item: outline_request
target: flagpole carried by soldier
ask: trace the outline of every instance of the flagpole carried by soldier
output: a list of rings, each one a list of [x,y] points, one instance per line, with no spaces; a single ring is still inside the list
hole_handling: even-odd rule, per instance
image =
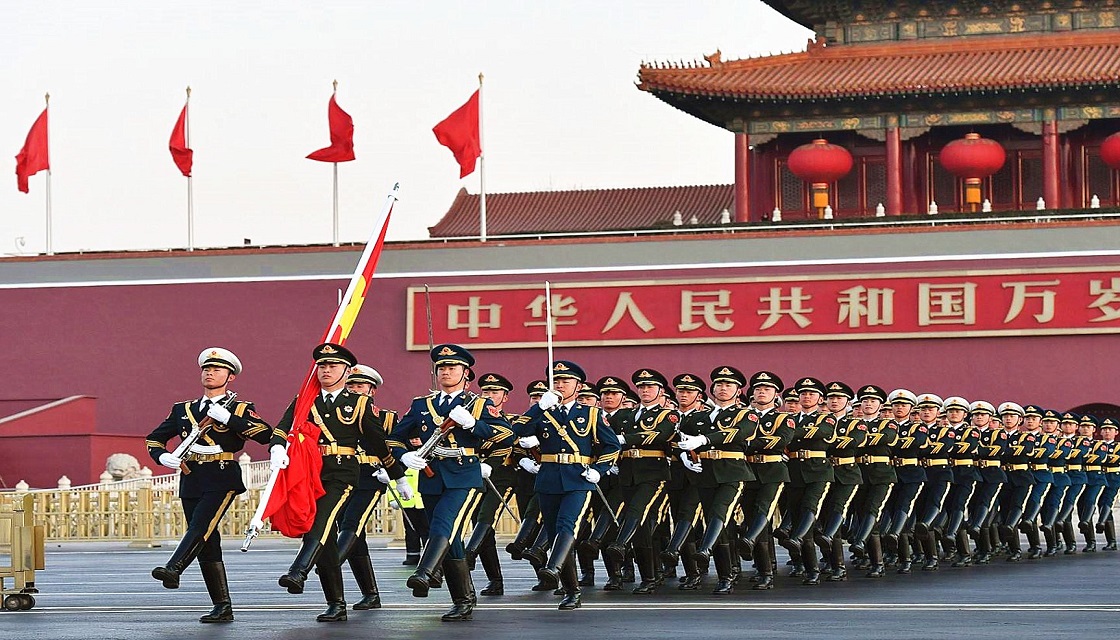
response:
[[[249,439],[264,445],[268,443],[272,428],[257,414],[252,403],[236,400],[228,387],[242,371],[242,363],[231,351],[217,346],[202,350],[197,360],[201,371],[203,397],[174,404],[167,418],[146,437],[146,444],[151,457],[161,465],[181,472],[179,494],[188,527],[186,533],[165,565],[152,569],[152,575],[170,589],[179,588],[181,574],[196,557],[213,605],[212,611],[199,619],[203,623],[233,622],[234,617],[228,588],[218,525],[235,496],[245,492],[240,466],[234,457]],[[173,453],[167,449],[168,442],[177,436],[182,438],[186,447]]]

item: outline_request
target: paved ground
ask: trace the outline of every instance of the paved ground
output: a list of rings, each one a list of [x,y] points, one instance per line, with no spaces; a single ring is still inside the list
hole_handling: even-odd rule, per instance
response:
[[[400,565],[403,550],[375,549],[374,561],[385,606],[380,610],[351,613],[348,623],[324,624],[313,621],[324,605],[317,587],[295,597],[275,584],[296,553],[288,542],[264,541],[244,555],[231,545],[226,552],[237,622],[227,625],[200,625],[196,619],[211,606],[196,568],[189,569],[178,592],[165,590],[148,575],[151,568],[163,562],[172,549],[134,550],[119,544],[65,545],[48,549],[47,570],[36,575],[41,592],[33,611],[0,613],[0,637],[62,640],[127,639],[163,637],[305,640],[311,638],[375,637],[380,638],[470,638],[487,637],[623,639],[673,636],[695,638],[1007,638],[1016,635],[1053,639],[1110,637],[1116,632],[1120,601],[1115,588],[1120,553],[1079,554],[1012,565],[999,561],[990,565],[868,580],[861,575],[850,582],[809,587],[784,577],[771,592],[742,591],[720,599],[703,592],[681,592],[667,585],[654,597],[586,590],[583,609],[566,613],[555,610],[558,597],[528,591],[535,580],[527,564],[507,562],[506,597],[482,598],[473,623],[442,623],[438,618],[449,606],[446,590],[434,590],[428,599],[413,599],[403,582],[411,570]],[[347,572],[347,590],[351,602],[357,592]],[[480,587],[485,583],[480,569],[475,575]]]

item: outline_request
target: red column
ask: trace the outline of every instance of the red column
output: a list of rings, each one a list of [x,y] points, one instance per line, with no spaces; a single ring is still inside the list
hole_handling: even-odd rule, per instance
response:
[[[1062,206],[1060,194],[1060,150],[1057,121],[1047,119],[1042,124],[1043,196],[1048,209],[1056,209]]]
[[[888,126],[886,134],[886,182],[887,200],[885,204],[885,211],[887,215],[901,215],[903,207],[902,188],[902,162],[900,130],[895,120],[894,126]]]
[[[750,193],[749,177],[750,173],[750,155],[749,134],[740,132],[735,134],[735,179],[733,196],[734,204],[734,221],[739,222],[751,222],[749,201]]]

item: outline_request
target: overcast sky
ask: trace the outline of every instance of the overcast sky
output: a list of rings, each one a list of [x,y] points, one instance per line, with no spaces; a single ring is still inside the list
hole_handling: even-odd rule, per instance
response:
[[[810,33],[756,0],[561,0],[545,3],[519,0],[330,2],[198,0],[179,3],[126,0],[5,2],[0,9],[0,87],[0,152],[8,167],[0,181],[0,253],[15,253],[17,237],[25,238],[25,254],[45,249],[45,172],[31,178],[31,194],[17,192],[13,160],[49,91],[54,251],[185,248],[187,183],[173,165],[166,145],[190,84],[196,245],[285,244],[323,243],[331,240],[331,165],[304,159],[309,152],[329,144],[326,111],[332,80],[339,80],[338,102],[355,120],[356,161],[339,164],[341,241],[364,241],[393,181],[401,181],[401,200],[394,212],[389,239],[425,238],[462,186],[477,194],[478,172],[460,181],[452,154],[436,142],[430,128],[470,97],[483,71],[487,192],[730,183],[733,179],[731,134],[683,114],[634,87],[641,61],[692,60],[721,48],[724,59],[803,49]]]

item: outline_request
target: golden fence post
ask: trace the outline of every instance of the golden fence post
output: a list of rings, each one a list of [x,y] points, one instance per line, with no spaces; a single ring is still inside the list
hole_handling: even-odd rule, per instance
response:
[[[138,517],[138,525],[137,530],[133,532],[133,539],[129,544],[129,548],[157,548],[161,546],[160,542],[155,539],[154,520],[153,490],[149,481],[141,484],[135,492],[136,498],[134,515]],[[121,499],[122,503],[127,500],[126,496],[133,492],[121,492]]]

